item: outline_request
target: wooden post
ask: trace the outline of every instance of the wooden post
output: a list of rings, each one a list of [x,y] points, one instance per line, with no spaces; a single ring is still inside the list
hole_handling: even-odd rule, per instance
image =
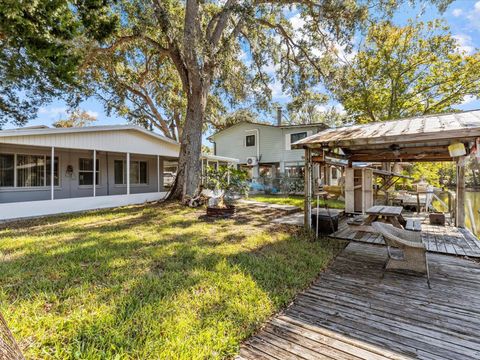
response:
[[[362,213],[366,213],[367,210],[374,205],[373,198],[373,170],[369,169],[363,169],[362,174]]]
[[[465,228],[465,166],[463,158],[458,160],[457,161],[457,174],[456,197],[456,226],[461,228]]]
[[[304,225],[306,229],[311,230],[311,198],[312,194],[311,173],[311,149],[305,147],[305,169],[304,173],[305,181],[304,189],[305,193],[304,204]]]
[[[345,212],[350,214],[355,212],[355,192],[354,177],[354,173],[355,169],[349,166],[345,170]]]
[[[421,210],[420,199],[418,190],[416,193],[417,203],[417,214],[420,214]]]
[[[330,185],[330,169],[329,165],[325,162],[324,169],[324,185]]]

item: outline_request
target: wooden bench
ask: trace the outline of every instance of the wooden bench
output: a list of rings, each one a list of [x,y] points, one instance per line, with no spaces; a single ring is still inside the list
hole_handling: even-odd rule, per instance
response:
[[[421,231],[421,220],[417,219],[415,219],[407,218],[406,221],[405,229],[407,230],[414,231]]]

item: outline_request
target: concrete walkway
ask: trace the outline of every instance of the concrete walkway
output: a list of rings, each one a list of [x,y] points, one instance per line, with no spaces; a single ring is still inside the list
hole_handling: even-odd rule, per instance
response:
[[[263,207],[271,209],[280,210],[285,211],[285,212],[290,214],[300,212],[302,211],[302,209],[296,206],[291,205],[277,204],[268,203],[242,199],[238,201],[243,204],[250,205],[258,207]]]
[[[287,215],[279,218],[272,221],[274,223],[290,225],[303,226],[304,224],[304,218],[303,209],[301,209],[301,212]],[[336,216],[334,215],[342,216],[345,210],[341,209],[329,209],[319,208],[319,215],[322,216]],[[312,209],[312,214],[315,215],[316,213],[316,209]]]

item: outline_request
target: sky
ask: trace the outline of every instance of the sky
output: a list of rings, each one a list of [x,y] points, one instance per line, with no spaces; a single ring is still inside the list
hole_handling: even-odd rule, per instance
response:
[[[434,6],[427,6],[419,18],[424,21],[432,20],[436,18],[443,18],[450,27],[450,31],[457,40],[460,47],[468,53],[474,53],[480,46],[480,1],[470,0],[457,0],[452,3],[442,15]],[[67,106],[60,100],[56,100],[46,106],[40,108],[37,119],[31,121],[25,126],[45,125],[50,126],[54,121],[65,118],[68,110]],[[125,124],[126,120],[115,115],[107,116],[102,104],[95,97],[81,103],[80,108],[97,117],[96,125],[104,125]],[[399,25],[403,24],[410,18],[414,18],[418,16],[422,9],[418,7],[413,8],[408,5],[404,5],[394,16],[394,22]],[[277,102],[284,105],[289,99],[287,94],[282,93],[281,85],[277,82],[272,84],[273,102]],[[468,96],[461,105],[456,108],[463,110],[480,109],[480,101]],[[273,108],[271,115],[264,119],[274,121],[275,111]],[[292,21],[302,21],[293,15]],[[7,125],[6,128],[14,126]]]

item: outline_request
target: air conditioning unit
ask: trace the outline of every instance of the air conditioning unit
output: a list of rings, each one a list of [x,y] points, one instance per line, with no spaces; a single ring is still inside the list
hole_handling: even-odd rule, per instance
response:
[[[247,160],[247,165],[250,166],[254,166],[258,164],[258,162],[257,157],[248,157]]]

